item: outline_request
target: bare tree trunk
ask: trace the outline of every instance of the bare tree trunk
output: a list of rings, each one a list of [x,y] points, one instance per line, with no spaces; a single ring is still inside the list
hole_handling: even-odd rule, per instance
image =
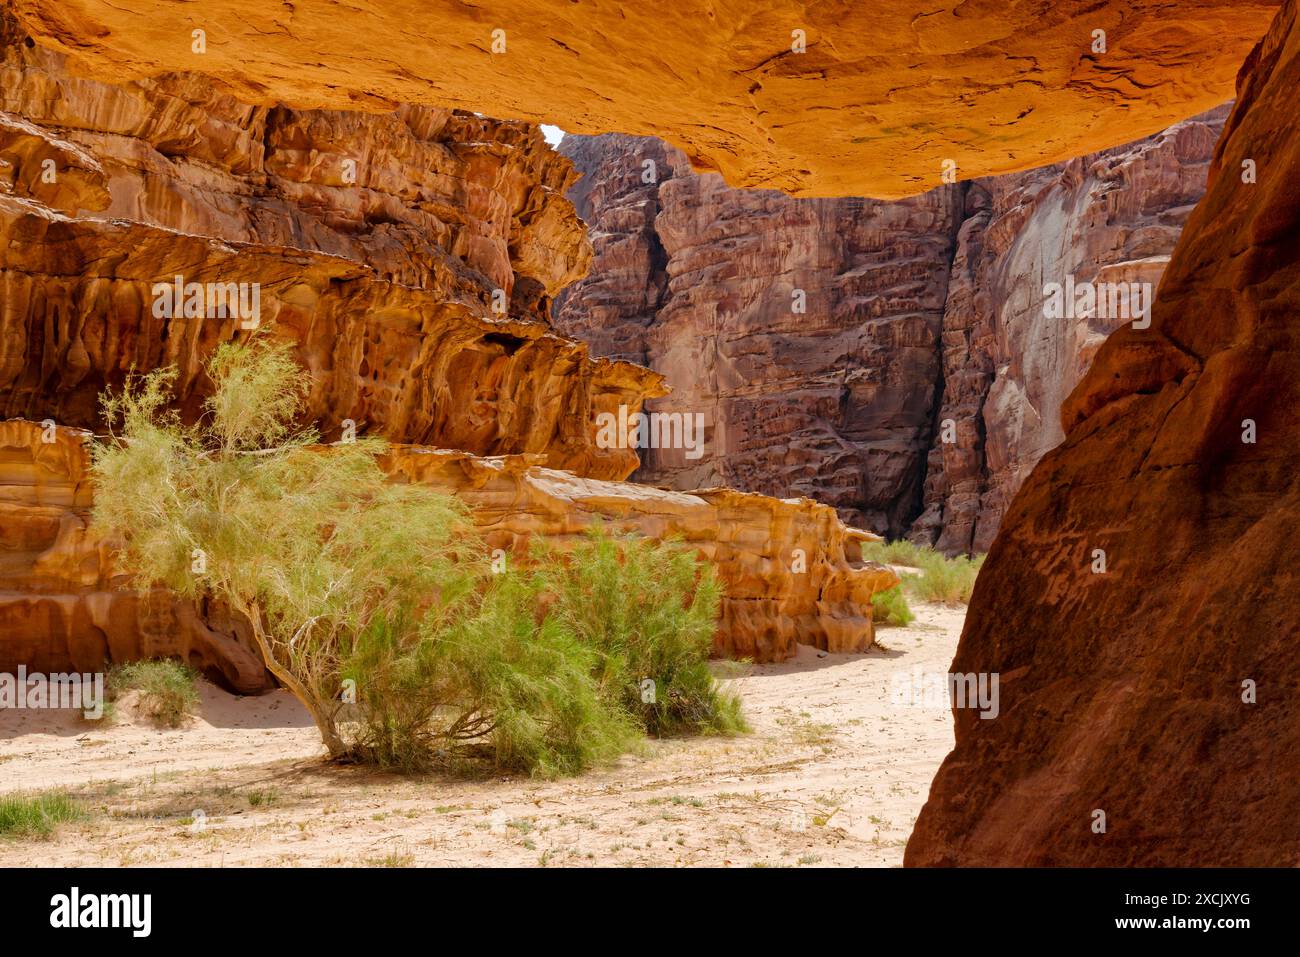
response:
[[[331,758],[341,757],[349,750],[339,734],[335,722],[304,684],[277,660],[262,626],[261,608],[255,603],[238,608],[249,620],[265,666],[307,709],[318,729]]]

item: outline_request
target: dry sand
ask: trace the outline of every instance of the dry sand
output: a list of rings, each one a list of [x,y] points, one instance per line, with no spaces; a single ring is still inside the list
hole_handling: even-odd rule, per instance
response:
[[[112,725],[91,724],[68,712],[0,711],[0,793],[65,788],[89,806],[87,821],[61,826],[50,841],[0,839],[0,866],[80,865],[607,866],[897,866],[936,769],[953,744],[948,712],[898,706],[889,695],[895,672],[947,672],[959,635],[965,610],[921,605],[911,627],[879,629],[881,649],[862,655],[824,655],[806,646],[792,662],[755,667],[736,679],[754,733],[736,738],[653,741],[644,755],[626,758],[613,768],[560,781],[411,779],[321,764],[319,738],[302,708],[286,693],[241,699],[204,684],[201,713],[180,730],[163,730],[119,716]],[[200,810],[201,828],[190,822]]]

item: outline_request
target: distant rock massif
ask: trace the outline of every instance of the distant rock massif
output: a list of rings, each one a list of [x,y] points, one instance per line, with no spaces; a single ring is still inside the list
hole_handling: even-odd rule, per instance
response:
[[[638,362],[662,374],[672,391],[646,408],[702,415],[706,440],[701,455],[670,447],[645,449],[636,479],[677,489],[717,483],[772,495],[808,495],[835,507],[846,522],[894,537],[909,536],[948,552],[987,551],[1010,499],[1039,458],[1062,439],[1058,410],[1107,335],[1129,320],[1124,316],[1045,318],[1043,287],[1048,282],[1146,282],[1153,291],[1189,213],[1203,192],[1209,160],[1227,112],[1226,106],[1135,143],[1032,171],[951,185],[897,203],[866,199],[795,199],[778,192],[730,189],[717,174],[695,174],[682,154],[654,139],[615,134],[565,137],[559,148],[584,175],[568,193],[590,227],[595,257],[588,277],[558,293],[553,315],[558,330],[590,343],[593,353]]]

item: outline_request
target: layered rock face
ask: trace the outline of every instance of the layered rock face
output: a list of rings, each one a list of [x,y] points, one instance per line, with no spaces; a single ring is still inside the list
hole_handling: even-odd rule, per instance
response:
[[[662,391],[655,376],[624,363],[590,360],[584,347],[550,335],[546,317],[554,293],[584,272],[591,256],[582,225],[563,195],[574,174],[530,126],[410,107],[385,115],[307,112],[253,107],[214,93],[206,79],[188,74],[118,86],[75,79],[60,56],[29,46],[12,22],[4,23],[0,78],[0,160],[8,187],[0,196],[3,302],[0,314],[0,413],[96,428],[96,396],[134,368],[177,365],[181,406],[192,416],[206,393],[200,365],[217,343],[252,325],[243,311],[233,318],[184,309],[188,295],[159,300],[176,281],[238,290],[246,307],[257,294],[257,321],[294,343],[315,384],[307,410],[329,435],[346,419],[395,439],[461,448],[482,453],[544,453],[550,465],[608,478],[624,478],[638,463],[632,452],[595,443],[595,417]]]
[[[773,662],[792,656],[799,642],[835,652],[864,651],[874,642],[870,596],[899,582],[891,569],[861,559],[861,543],[876,537],[844,526],[830,508],[805,499],[783,501],[723,488],[683,493],[590,478],[544,467],[545,457],[538,454],[483,458],[465,452],[393,445],[383,464],[396,481],[423,483],[465,500],[489,547],[526,556],[528,541],[536,535],[562,548],[592,523],[657,539],[675,536],[715,567],[724,591],[714,651],[719,655]],[[13,673],[20,664],[35,672],[94,671],[106,661],[178,656],[228,688],[245,694],[269,690],[273,680],[263,667],[246,621],[215,602],[183,602],[162,589],[132,591],[127,571],[116,560],[116,544],[92,531],[93,487],[89,471],[90,432],[11,419],[0,424],[0,672]]]
[[[945,163],[955,163],[963,178],[997,174],[1067,159],[1083,152],[1134,140],[1230,99],[1232,75],[1277,8],[1277,0],[1183,0],[1174,7],[1162,0],[949,0],[899,0],[886,4],[681,0],[668,12],[652,4],[509,0],[486,7],[443,0],[390,0],[373,6],[313,0],[278,5],[252,0],[202,0],[179,7],[168,0],[11,0],[36,42],[77,57],[81,69],[101,80],[140,79],[182,70],[206,73],[247,102],[311,108],[391,110],[398,103],[420,103],[556,124],[570,132],[658,135],[680,147],[698,169],[720,171],[733,186],[779,189],[794,195],[912,196],[939,184]]]
[[[905,854],[908,865],[1295,865],[1300,862],[1300,778],[1291,772],[1300,749],[1300,661],[1295,654],[1300,607],[1300,448],[1293,414],[1300,401],[1300,257],[1300,141],[1295,134],[1295,91],[1300,85],[1300,8],[1290,0],[1241,71],[1237,101],[1214,155],[1207,194],[1189,218],[1161,285],[1148,330],[1124,328],[1109,337],[1061,411],[1065,442],[1043,457],[1011,504],[976,587],[953,671],[1001,674],[1001,712],[995,721],[956,709],[956,746],[939,771]],[[1093,830],[1098,809],[1106,814],[1104,834]]]
[[[970,184],[943,312],[941,399],[933,445],[925,471],[924,513],[917,518],[910,537],[948,552],[988,552],[1007,505],[1040,457],[1063,440],[1058,411],[1108,334],[1138,317],[1136,300],[1112,311],[1109,298],[1084,315],[1045,313],[1047,286],[1106,288],[1135,282],[1148,308],[1187,217],[1204,192],[1208,165],[1228,111],[1226,106],[1175,125],[1157,136],[1051,167]]]
[[[541,456],[478,457],[443,450],[397,447],[389,454],[387,468],[398,479],[426,484],[453,493],[470,504],[490,547],[527,554],[521,550],[531,536],[539,536],[562,547],[577,538],[592,522],[655,539],[676,537],[715,567],[724,590],[714,648],[716,655],[774,662],[793,656],[799,643],[834,652],[867,651],[874,639],[870,599],[873,594],[899,584],[896,574],[886,566],[861,560],[861,544],[879,537],[842,525],[832,508],[806,499],[777,499],[719,487],[683,493],[629,483],[602,481],[541,467]]]
[[[854,199],[796,200],[777,192],[730,190],[716,174],[694,175],[682,154],[653,141],[612,134],[596,138],[566,137],[560,147],[585,174],[574,201],[590,218],[596,260],[591,274],[557,300],[556,327],[590,342],[594,351],[634,356],[665,376],[673,392],[647,409],[699,417],[705,431],[702,449],[645,448],[637,479],[681,489],[716,483],[774,495],[806,495],[836,507],[848,523],[899,536],[919,509],[925,457],[931,440],[945,290],[961,208],[962,187],[950,186],[898,203]],[[642,182],[644,163],[657,157],[664,174],[655,189]]]
[[[655,139],[623,136],[566,137],[559,147],[584,175],[569,195],[589,225],[596,257],[590,275],[556,297],[556,328],[590,343],[595,354],[631,358],[664,374],[673,392],[647,409],[700,415],[706,431],[702,450],[644,448],[637,479],[681,490],[715,482],[773,495],[803,494],[836,507],[845,521],[893,537],[910,536],[947,552],[987,551],[1006,505],[1039,457],[1062,439],[1057,411],[1107,334],[1128,320],[1127,315],[1045,318],[1043,288],[1048,283],[1139,282],[1154,289],[1187,215],[1204,190],[1206,169],[1227,108],[1219,108],[1148,139],[1046,168],[939,189],[908,201],[798,200],[776,193],[727,189],[718,176],[692,174],[683,156]]]
[[[98,672],[105,662],[157,657],[180,657],[229,689],[246,694],[269,690],[273,681],[264,668],[246,621],[214,602],[182,602],[163,589],[131,591],[113,560],[114,545],[89,531],[93,496],[86,445],[92,437],[84,431],[21,421],[3,421],[0,430],[0,672],[15,673],[19,665],[39,673]]]

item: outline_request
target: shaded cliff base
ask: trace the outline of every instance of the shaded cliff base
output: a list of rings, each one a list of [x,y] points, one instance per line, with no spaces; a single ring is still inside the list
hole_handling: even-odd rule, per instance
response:
[[[881,629],[882,648],[863,655],[825,655],[805,646],[788,663],[754,666],[737,677],[735,664],[719,667],[725,682],[739,690],[755,733],[739,738],[653,741],[644,755],[624,758],[612,769],[550,783],[517,778],[472,782],[434,778],[413,780],[349,770],[318,770],[319,736],[298,703],[286,692],[240,699],[204,683],[201,715],[178,730],[160,730],[142,721],[101,727],[63,713],[0,711],[0,794],[40,779],[44,787],[66,788],[93,808],[86,822],[65,826],[41,850],[45,862],[62,865],[609,866],[896,866],[934,770],[953,742],[948,711],[898,707],[889,698],[894,672],[943,672],[962,628],[962,610],[922,605],[911,627]],[[0,841],[0,867],[30,864],[30,847]],[[208,828],[191,835],[188,823],[197,808],[205,812]]]

